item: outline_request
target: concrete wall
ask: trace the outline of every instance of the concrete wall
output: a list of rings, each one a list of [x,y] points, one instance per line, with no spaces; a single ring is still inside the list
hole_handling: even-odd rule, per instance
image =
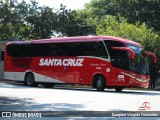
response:
[[[0,80],[3,80],[4,78],[4,61],[1,61],[0,64]],[[4,50],[5,48],[6,42],[0,42],[0,50]]]

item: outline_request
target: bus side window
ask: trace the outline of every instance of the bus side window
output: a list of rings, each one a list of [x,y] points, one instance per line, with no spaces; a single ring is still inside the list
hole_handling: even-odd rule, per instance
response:
[[[81,42],[76,42],[72,43],[68,43],[67,55],[70,56],[82,56],[84,51],[83,43]]]
[[[7,48],[7,54],[13,57],[18,57],[22,55],[23,54],[21,54],[23,50],[20,48],[20,45],[8,45]]]
[[[50,46],[47,42],[47,44],[33,44],[29,46],[31,47],[30,50],[31,50],[30,53],[32,53],[28,56],[32,57],[36,57],[45,56],[43,57],[48,56],[49,56],[50,52]]]
[[[65,56],[66,54],[67,47],[67,43],[58,43],[56,44],[57,48],[55,49],[56,53],[56,56]]]
[[[85,56],[90,56],[101,57],[108,58],[108,56],[105,48],[103,43],[101,42],[88,42],[84,43],[85,45],[84,44],[85,50]]]
[[[64,51],[65,52],[64,48],[65,50],[63,43],[48,43],[44,44],[33,44],[31,48],[32,48],[32,52],[29,52],[33,54],[31,56],[39,57],[42,56],[46,57],[47,56],[63,56]]]
[[[128,58],[127,55],[128,57],[127,51],[122,51],[114,50],[110,47],[124,47],[125,45],[123,43],[115,41],[106,40],[105,43],[109,52],[111,58],[112,64],[114,67],[121,68],[126,70],[130,69],[128,67],[129,61],[130,60],[126,58]]]
[[[50,48],[49,46],[50,49],[49,56],[56,56],[57,54],[58,46],[55,45],[57,44],[50,44]]]

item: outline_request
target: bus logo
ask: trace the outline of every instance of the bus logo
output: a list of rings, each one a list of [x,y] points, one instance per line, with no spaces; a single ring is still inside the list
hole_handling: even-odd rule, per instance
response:
[[[84,59],[42,59],[44,58],[40,59],[39,66],[83,66],[83,63]]]

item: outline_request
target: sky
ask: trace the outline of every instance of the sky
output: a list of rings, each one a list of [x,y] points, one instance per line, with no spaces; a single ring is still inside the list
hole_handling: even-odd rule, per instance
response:
[[[36,0],[34,1],[38,2],[39,6],[41,6],[45,5],[51,7],[58,8],[56,9],[60,8],[60,5],[61,3],[66,6],[67,9],[73,9],[71,10],[78,9],[82,9],[83,8],[85,3],[92,1],[90,0]],[[24,0],[28,3],[31,1],[29,0]],[[17,0],[19,2],[23,0]]]

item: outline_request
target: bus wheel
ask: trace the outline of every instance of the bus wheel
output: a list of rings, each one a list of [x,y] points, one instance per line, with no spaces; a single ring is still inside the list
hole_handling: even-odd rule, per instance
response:
[[[104,91],[106,84],[105,86],[105,81],[104,77],[100,76],[98,76],[96,82],[96,87],[98,91]]]
[[[115,87],[115,89],[117,92],[121,92],[123,89],[123,87]]]
[[[29,86],[34,86],[35,87],[39,85],[35,82],[34,77],[35,76],[31,73],[27,73],[29,74],[26,74],[25,78],[24,85]]]
[[[43,83],[44,87],[49,88],[51,88],[55,85],[52,83],[44,83],[44,85]]]

